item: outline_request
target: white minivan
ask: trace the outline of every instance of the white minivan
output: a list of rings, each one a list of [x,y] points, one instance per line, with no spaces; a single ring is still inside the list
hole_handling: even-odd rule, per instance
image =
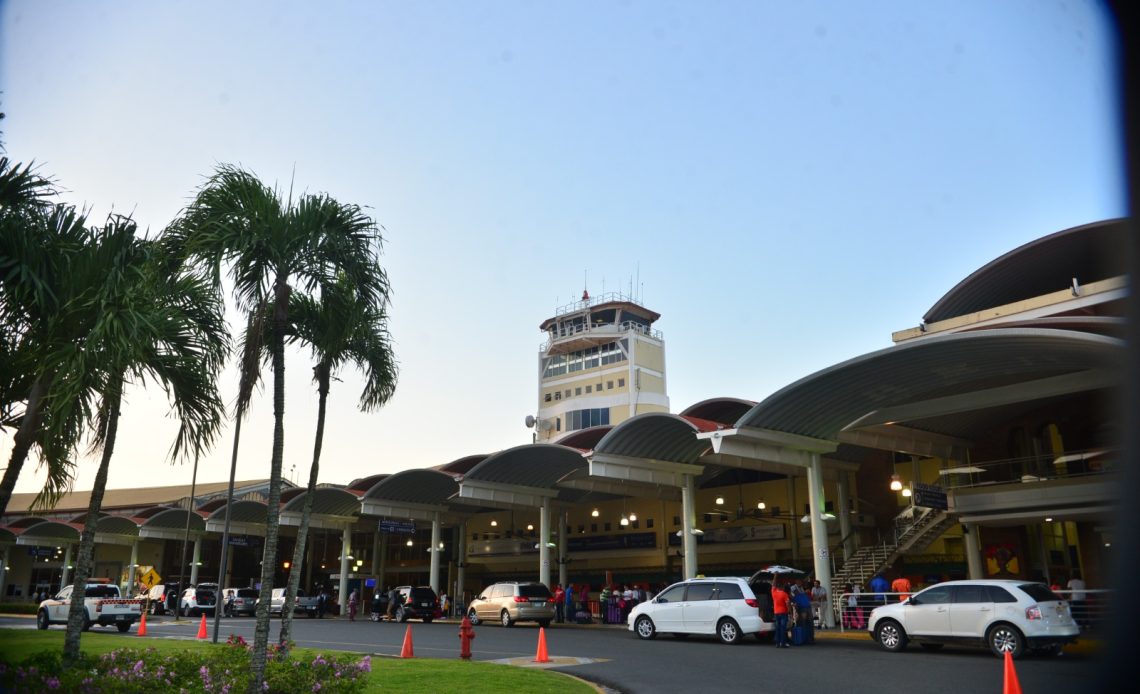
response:
[[[654,639],[658,633],[715,635],[724,643],[737,644],[746,633],[760,636],[774,630],[774,625],[761,619],[758,602],[746,578],[733,577],[689,579],[672,585],[650,600],[634,607],[629,616],[628,628],[643,639]]]

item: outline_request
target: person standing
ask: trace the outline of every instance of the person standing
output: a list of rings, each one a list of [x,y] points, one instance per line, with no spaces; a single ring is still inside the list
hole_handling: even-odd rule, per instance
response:
[[[788,648],[788,628],[789,596],[783,589],[779,582],[774,582],[771,591],[773,606],[773,612],[775,619],[776,648]]]
[[[396,607],[398,603],[399,595],[399,591],[394,587],[390,587],[388,593],[388,602],[386,610],[386,621],[393,621]]]
[[[445,591],[439,597],[442,616],[446,618],[449,614],[450,602],[449,597]]]
[[[880,573],[876,573],[871,580],[869,584],[870,591],[875,594],[873,599],[877,602],[886,604],[887,600],[887,596],[883,594],[889,591],[890,587],[886,579]]]
[[[907,577],[901,574],[900,576],[892,581],[891,586],[891,591],[899,594],[899,602],[904,601],[910,597],[910,592],[912,589],[911,583]]]
[[[353,589],[350,594],[348,600],[349,621],[355,621],[355,617],[358,606],[359,599],[357,590]]]
[[[565,597],[565,592],[561,584],[557,584],[553,596],[556,611],[555,616],[555,621],[562,624],[565,620],[565,609],[564,605]]]
[[[599,597],[601,617],[601,622],[604,624],[610,623],[609,614],[609,605],[611,594],[611,590],[609,585],[604,585],[600,593]]]
[[[810,596],[818,623],[820,628],[826,628],[825,611],[827,608],[827,591],[821,584],[821,580],[815,580],[810,592]]]
[[[568,584],[565,590],[564,599],[565,618],[573,623],[575,615],[575,611],[574,588],[573,584]]]
[[[1087,596],[1086,592],[1087,586],[1081,577],[1079,570],[1074,570],[1066,586],[1071,591],[1070,596],[1071,611],[1074,619],[1079,625],[1087,626],[1086,602]]]

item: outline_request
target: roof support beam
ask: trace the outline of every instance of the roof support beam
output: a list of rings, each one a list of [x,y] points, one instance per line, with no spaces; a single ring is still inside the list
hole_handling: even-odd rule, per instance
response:
[[[589,476],[630,481],[656,485],[662,485],[680,488],[685,486],[684,475],[698,476],[703,472],[704,466],[645,458],[595,453],[589,460]]]
[[[763,469],[759,464],[763,462],[805,469],[811,465],[811,453],[822,454],[834,452],[838,446],[838,442],[775,431],[748,427],[699,433],[696,438],[709,440],[713,447],[713,453],[754,461],[751,465],[739,460],[739,466],[755,469]]]
[[[961,452],[971,447],[972,441],[965,439],[942,435],[896,424],[894,425],[877,425],[839,432],[838,437],[841,442],[879,450],[899,452],[926,457],[936,457],[953,460],[962,459]]]
[[[341,516],[329,514],[321,514],[311,513],[309,528],[334,529],[340,530],[354,525],[358,519],[356,516]],[[280,525],[300,527],[303,514],[297,512],[281,512],[280,517]]]
[[[557,496],[557,490],[552,488],[542,488],[521,486],[476,479],[465,479],[460,482],[459,497],[463,499],[470,499],[491,504],[506,504],[519,507],[534,508],[542,506],[550,499]]]
[[[435,513],[445,513],[449,510],[447,506],[374,498],[365,498],[361,500],[362,515],[395,518],[404,518],[415,520],[432,521]]]
[[[583,491],[594,492],[641,498],[649,498],[667,501],[681,501],[681,493],[678,488],[668,486],[626,482],[617,482],[589,477],[577,479],[565,480],[558,483],[558,487]]]

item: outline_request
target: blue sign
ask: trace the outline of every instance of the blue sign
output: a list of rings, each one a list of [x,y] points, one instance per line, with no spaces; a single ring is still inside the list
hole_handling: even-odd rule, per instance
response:
[[[367,578],[365,581],[365,587],[372,588],[376,586],[376,578]]]
[[[55,555],[55,549],[50,547],[28,547],[28,555],[34,557],[49,557]]]
[[[249,536],[244,535],[240,536],[235,535],[229,538],[229,545],[237,547],[249,547],[251,544]]]
[[[416,530],[414,521],[399,521],[383,519],[379,521],[379,531],[385,533],[408,534],[415,534]]]

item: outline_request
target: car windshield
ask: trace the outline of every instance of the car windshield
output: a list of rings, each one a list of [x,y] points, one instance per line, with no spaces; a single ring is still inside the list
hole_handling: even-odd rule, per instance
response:
[[[1063,599],[1052,591],[1045,584],[1037,583],[1028,583],[1026,584],[1021,584],[1017,587],[1026,593],[1036,602],[1046,602],[1061,601]]]
[[[541,584],[532,584],[528,585],[519,585],[519,595],[523,597],[532,598],[547,598],[551,597],[550,592],[546,586]]]
[[[258,593],[255,589],[246,589],[239,589],[237,592],[237,597],[246,598],[258,598]]]

